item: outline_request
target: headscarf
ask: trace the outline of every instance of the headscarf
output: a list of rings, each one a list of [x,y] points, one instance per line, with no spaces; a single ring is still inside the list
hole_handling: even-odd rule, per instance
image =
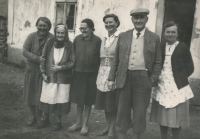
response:
[[[56,30],[60,28],[60,29],[64,29],[65,31],[65,39],[63,41],[59,41],[56,39],[56,43],[55,47],[57,48],[61,48],[64,47],[65,41],[66,43],[69,39],[68,34],[68,30],[66,26],[64,24],[60,23],[58,24],[57,25],[54,30],[54,34],[56,38],[56,31]]]

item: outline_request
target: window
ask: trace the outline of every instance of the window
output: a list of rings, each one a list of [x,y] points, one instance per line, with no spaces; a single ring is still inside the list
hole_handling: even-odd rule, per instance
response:
[[[69,31],[74,31],[75,27],[76,7],[76,0],[64,0],[67,2],[57,2],[56,5],[56,24],[62,23],[66,25],[67,26]]]

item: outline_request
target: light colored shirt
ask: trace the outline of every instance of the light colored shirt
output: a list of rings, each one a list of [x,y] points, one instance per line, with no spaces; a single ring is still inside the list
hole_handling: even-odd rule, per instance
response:
[[[137,34],[138,32],[135,30],[133,30],[133,35],[131,47],[131,50],[129,58],[129,62],[128,69],[131,70],[146,70],[144,58],[144,52],[143,54],[144,48],[144,35],[145,29],[143,29],[140,33],[141,33],[139,37],[137,39]]]
[[[119,31],[116,31],[114,34],[109,37],[108,35],[104,37],[100,52],[100,56],[101,58],[104,57],[109,57],[113,58],[115,50],[117,43],[118,37],[120,33]]]

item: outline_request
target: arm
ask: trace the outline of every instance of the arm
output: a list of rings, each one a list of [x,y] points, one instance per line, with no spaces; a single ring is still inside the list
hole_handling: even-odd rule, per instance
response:
[[[31,53],[31,48],[35,46],[32,45],[32,41],[33,37],[32,39],[32,34],[28,35],[28,36],[24,43],[23,48],[23,53],[22,51],[23,56],[27,58],[29,60],[33,62],[40,63],[40,56],[34,55],[36,54]]]
[[[152,82],[153,83],[157,82],[157,80],[160,74],[162,65],[162,54],[161,49],[159,36],[157,36],[156,40],[155,57],[153,67],[152,74],[150,78],[151,78]]]
[[[98,64],[100,67],[100,53],[102,40],[99,38],[99,39],[96,45],[97,45],[98,50],[98,54],[99,58]]]
[[[191,54],[189,48],[187,46],[183,46],[185,47],[182,47],[184,51],[183,52],[183,59],[186,71],[188,78],[194,71],[194,66]]]
[[[69,62],[65,63],[67,64],[61,65],[61,69],[59,70],[65,70],[72,69],[74,67],[75,61],[75,55],[74,48],[71,43],[70,55],[69,60]]]
[[[116,46],[114,55],[113,60],[110,71],[108,78],[108,81],[113,81],[114,83],[115,80],[118,67],[119,63],[119,45],[121,37],[119,35],[118,41]]]
[[[46,82],[48,82],[48,78],[45,72],[46,72],[45,67],[46,63],[47,53],[48,44],[49,44],[47,40],[47,43],[46,43],[42,52],[42,53],[41,57],[45,59],[40,63],[40,70],[42,74],[43,80]]]

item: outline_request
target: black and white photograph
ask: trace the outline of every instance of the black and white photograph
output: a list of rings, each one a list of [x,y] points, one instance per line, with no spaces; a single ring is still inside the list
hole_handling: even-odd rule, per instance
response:
[[[200,0],[0,0],[0,139],[200,139]]]

